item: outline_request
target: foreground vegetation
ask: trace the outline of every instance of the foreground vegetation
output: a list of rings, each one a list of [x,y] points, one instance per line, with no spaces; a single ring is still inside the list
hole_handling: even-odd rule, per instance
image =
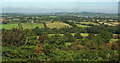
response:
[[[113,20],[116,22],[117,19],[115,18],[101,18],[103,17],[97,18],[99,17],[90,18],[74,16],[60,16],[58,14],[53,16],[47,15],[41,15],[36,16],[32,15],[33,16],[25,15],[22,16],[18,15],[4,15],[3,18],[4,18],[2,24],[3,22],[2,35],[2,46],[3,44],[2,51],[2,58],[3,63],[5,61],[9,62],[10,61],[26,61],[30,62],[41,61],[119,61],[119,47],[120,43],[118,39],[120,38],[119,32],[120,34],[119,28],[116,24],[116,26],[111,26],[103,24],[105,23],[99,24],[99,21],[104,21],[109,22],[109,20]]]

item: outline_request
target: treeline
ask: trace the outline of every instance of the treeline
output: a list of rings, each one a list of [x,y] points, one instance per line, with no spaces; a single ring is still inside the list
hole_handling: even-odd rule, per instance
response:
[[[35,45],[37,41],[37,36],[42,37],[38,40],[42,40],[43,41],[41,42],[45,42],[43,40],[47,40],[46,37],[47,39],[48,37],[48,33],[43,31],[50,31],[45,29],[41,31],[39,31],[39,28],[35,28],[34,30],[30,30],[26,29],[27,30],[21,30],[20,28],[16,29],[18,28],[14,28],[10,30],[1,30],[3,31],[2,35],[3,39],[2,38],[3,44],[3,46],[10,45],[17,45],[19,46],[28,44],[31,45]],[[81,37],[81,33],[80,31],[76,31],[74,36],[72,35],[70,35],[72,34],[68,32],[64,32],[63,36],[61,36],[58,38],[62,37],[63,43],[66,42],[76,42],[78,38],[79,40],[80,38],[82,45],[86,45],[84,44],[88,42],[89,44],[91,40],[93,44],[104,45],[105,43],[109,43],[110,39],[113,38],[113,33],[106,31],[102,31],[96,36],[95,37],[94,33],[89,33],[89,34],[84,41],[82,35]],[[56,35],[59,36],[59,33],[55,33],[55,37]],[[119,35],[116,35],[115,38],[118,38]],[[52,40],[56,40],[57,41],[55,38],[53,39]],[[51,40],[49,40],[48,41],[48,42],[51,41]]]
[[[47,28],[47,26],[45,22],[43,22],[44,27]]]
[[[64,16],[53,15],[56,17],[49,17],[52,15],[20,15],[19,17],[15,16],[11,16],[7,15],[8,16],[3,16],[4,20],[2,22],[3,24],[12,23],[20,23],[18,22],[23,23],[29,23],[27,22],[31,23],[29,22],[34,21],[35,23],[39,23],[43,21],[69,21],[70,20],[78,22],[85,22],[83,21],[88,22],[97,22],[97,20],[104,21],[102,20],[107,20],[108,23],[109,20],[113,20],[113,22],[118,21],[118,19],[114,18],[98,17],[85,17],[71,16],[66,16],[62,15]],[[12,18],[7,18],[10,17]],[[17,19],[19,20],[16,20]]]
[[[63,21],[63,22],[68,24],[74,27],[77,27],[76,23],[75,25],[74,22]]]
[[[33,28],[33,32],[37,34],[41,32],[47,32],[49,34],[53,34],[58,33],[63,34],[67,32],[72,33],[80,32],[81,33],[92,33],[97,34],[101,32],[102,31],[106,31],[110,32],[114,34],[119,34],[120,32],[118,29],[118,27],[109,27],[103,26],[99,25],[101,26],[90,27],[86,28],[77,27],[73,27],[69,28],[70,27],[60,28],[59,29],[53,28],[54,29],[46,28],[47,29],[43,28],[38,28],[38,27],[34,29]]]

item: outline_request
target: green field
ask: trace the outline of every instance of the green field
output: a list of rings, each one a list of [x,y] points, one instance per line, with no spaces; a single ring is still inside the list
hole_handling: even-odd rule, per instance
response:
[[[32,29],[36,27],[43,28],[44,28],[44,25],[41,23],[34,24],[28,23],[22,23],[23,30],[24,29]],[[8,29],[17,28],[18,28],[18,24],[2,24],[2,28]]]
[[[92,27],[90,26],[83,25],[79,24],[75,24],[79,27]]]
[[[34,29],[35,27],[44,28],[44,25],[41,23],[32,24],[30,23],[22,23],[23,29]]]
[[[87,24],[99,25],[98,23],[88,22],[78,22],[82,24],[86,24],[89,25]]]
[[[54,23],[50,22],[46,22],[47,27],[50,28],[56,28],[69,27],[73,27],[68,24],[61,22],[52,22]]]
[[[2,28],[7,29],[17,28],[18,26],[18,24],[2,24]]]

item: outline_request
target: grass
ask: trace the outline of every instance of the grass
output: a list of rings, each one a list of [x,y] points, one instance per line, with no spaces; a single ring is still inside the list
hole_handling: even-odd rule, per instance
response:
[[[68,46],[72,44],[73,43],[68,42],[64,44],[67,46]]]
[[[116,38],[114,37],[118,35],[117,34],[113,34],[113,38]]]
[[[50,22],[46,22],[47,27],[50,28],[56,28],[69,27],[73,27],[68,24],[61,22],[52,22],[54,23]]]
[[[110,41],[108,42],[112,43],[118,41],[118,39],[110,39]]]
[[[28,23],[22,23],[23,30],[24,29],[32,29],[36,27],[43,28],[44,28],[44,25],[41,23],[34,24]],[[18,28],[18,24],[17,23],[15,24],[2,24],[2,28],[8,29],[17,28]]]
[[[100,24],[104,23],[104,25],[112,26],[116,26],[120,24],[116,22],[99,22]]]
[[[18,24],[2,24],[2,28],[7,29],[18,28]]]
[[[44,25],[41,23],[32,24],[30,23],[22,23],[23,29],[34,29],[35,27],[44,28]]]
[[[88,22],[80,22],[78,23],[84,24],[88,24],[99,25],[98,23]]]
[[[75,24],[79,27],[92,27],[90,26],[83,25],[79,24]]]
[[[84,37],[88,36],[88,33],[82,33],[80,34]],[[48,34],[49,37],[54,35],[56,34]],[[70,33],[74,36],[75,33]],[[62,36],[65,34],[60,34]]]

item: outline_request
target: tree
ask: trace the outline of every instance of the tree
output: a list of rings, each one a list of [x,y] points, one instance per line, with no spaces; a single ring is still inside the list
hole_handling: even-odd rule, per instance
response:
[[[96,49],[97,48],[96,41],[92,40],[87,40],[89,41],[85,42],[85,46],[91,49]]]
[[[40,27],[36,27],[33,29],[31,30],[37,35],[43,34],[42,33],[42,29],[38,28]]]
[[[103,31],[97,36],[99,36],[104,39],[102,40],[106,43],[108,43],[111,38],[113,38],[113,34],[111,32]]]
[[[29,45],[35,45],[37,42],[37,36],[33,33],[31,29],[26,29],[25,31],[24,29],[25,35],[25,40],[26,38],[24,46],[27,45],[31,46]]]
[[[44,48],[44,53],[47,55],[51,55],[49,54],[53,53],[53,51],[55,51],[57,49],[62,49],[64,46],[64,38],[58,34],[56,34],[48,38],[48,42],[46,44]]]
[[[98,35],[99,36],[97,36],[93,39],[96,39],[97,45],[100,46],[104,45],[105,44],[104,39],[103,37],[102,39],[102,37]]]
[[[13,28],[13,29],[9,31],[5,31],[2,33],[2,37],[3,45],[5,46],[9,45],[22,46],[25,42],[24,43],[25,39],[25,33],[21,30],[19,28],[17,29],[18,28]]]
[[[114,39],[120,39],[120,35],[118,34],[116,35],[115,35]]]
[[[38,43],[41,44],[45,43],[48,38],[48,34],[45,32],[43,33],[39,36]]]
[[[67,32],[67,34],[66,32],[63,36],[66,42],[71,42],[75,41],[75,40],[71,34]]]
[[[64,45],[64,39],[61,35],[57,34],[53,35],[52,37],[50,37],[48,41],[50,41],[47,43],[52,44],[56,44],[57,45],[56,48],[62,46],[60,45]]]
[[[53,20],[52,23],[54,23]]]
[[[92,39],[90,38],[95,37],[94,33],[89,33],[87,37],[85,38]]]
[[[20,22],[18,25],[18,26],[20,30],[23,30],[23,28]]]
[[[80,33],[81,32],[78,32],[73,36],[78,39],[82,39],[83,38]]]

